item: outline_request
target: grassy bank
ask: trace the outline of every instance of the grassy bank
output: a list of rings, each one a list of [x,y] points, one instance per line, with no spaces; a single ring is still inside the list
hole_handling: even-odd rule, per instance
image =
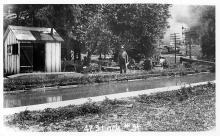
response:
[[[208,83],[207,85],[202,85],[194,87],[182,88],[181,89],[168,92],[157,93],[153,95],[141,95],[137,97],[132,97],[128,98],[111,100],[107,98],[104,101],[95,103],[91,101],[82,105],[77,106],[75,105],[71,105],[54,109],[47,109],[40,111],[25,111],[17,114],[6,116],[4,119],[4,124],[12,128],[19,128],[20,130],[31,131],[203,131],[212,129],[215,125],[215,84]]]
[[[72,85],[87,84],[98,83],[116,81],[122,81],[138,79],[145,79],[150,77],[167,76],[180,75],[184,75],[196,73],[201,72],[201,71],[196,70],[192,69],[186,69],[182,70],[178,69],[168,69],[166,70],[158,70],[146,71],[130,72],[126,74],[120,74],[117,72],[112,73],[108,73],[82,74],[77,74],[77,76],[64,76],[61,74],[47,74],[43,76],[34,75],[30,76],[15,77],[11,78],[4,79],[4,91],[27,90],[31,90],[29,89],[48,87],[61,86]],[[208,70],[203,70],[202,72],[207,71]]]

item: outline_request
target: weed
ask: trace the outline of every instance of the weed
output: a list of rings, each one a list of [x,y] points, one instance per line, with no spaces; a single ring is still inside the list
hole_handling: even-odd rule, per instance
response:
[[[194,94],[192,90],[193,89],[190,85],[190,87],[184,87],[179,90],[175,91],[165,92],[157,93],[153,95],[149,95],[143,94],[145,95],[138,95],[140,96],[136,98],[136,101],[143,103],[151,104],[156,103],[161,103],[161,104],[163,103],[174,102],[175,100],[182,101],[187,99],[192,95]]]
[[[182,76],[186,75],[188,74],[184,71],[181,71],[180,74]]]
[[[78,115],[83,115],[81,116],[88,114],[98,114],[102,112],[102,109],[99,107],[101,106],[99,106],[94,102],[88,102],[82,105],[78,108],[77,109]]]
[[[167,73],[163,71],[161,74],[161,76],[167,76]]]
[[[179,90],[176,92],[176,96],[178,100],[178,101],[182,101],[186,100],[194,94],[193,90],[192,92],[192,87],[191,86],[187,87],[183,86],[185,87],[183,87]]]
[[[207,72],[207,70],[203,69],[202,68],[201,72]]]
[[[117,105],[124,104],[128,103],[125,101],[116,99],[112,100],[106,97],[104,101],[102,101],[101,105],[106,105],[104,106],[109,105],[114,105],[112,106]]]
[[[25,120],[32,120],[31,113],[29,110],[25,110],[25,111],[20,112],[17,117],[15,113],[15,117],[16,117],[18,118],[14,118],[19,122],[23,122]]]
[[[207,85],[209,87],[213,87],[215,85],[213,83],[209,81]]]
[[[210,72],[214,73],[215,71],[215,66],[214,66],[210,68]]]
[[[197,69],[195,69],[195,73],[199,73],[199,70]]]
[[[26,110],[17,114],[14,114],[14,116],[12,120],[7,123],[12,125],[17,123],[19,124],[24,128],[28,122],[29,123],[30,121],[35,123],[40,122],[44,124],[42,125],[45,125],[56,122],[66,119],[72,119],[76,117],[77,116],[83,116],[89,114],[98,114],[102,112],[102,109],[96,103],[92,102],[88,102],[84,104],[79,106],[75,106],[73,105],[60,108],[55,108],[57,109],[52,108],[48,108],[42,111],[32,111]]]
[[[44,112],[40,113],[42,114],[40,119],[37,121],[42,122],[48,123],[55,122],[57,119],[58,121],[59,116],[60,118],[59,114],[56,109],[48,108],[42,111]]]

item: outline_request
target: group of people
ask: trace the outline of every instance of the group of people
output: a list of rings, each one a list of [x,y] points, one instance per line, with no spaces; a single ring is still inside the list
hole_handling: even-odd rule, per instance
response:
[[[129,61],[127,52],[126,51],[124,47],[125,46],[121,46],[118,56],[118,62],[120,69],[120,73],[123,74],[121,73],[126,73],[128,68],[128,64],[129,66],[131,65],[135,65],[135,63],[134,59],[132,59]],[[150,59],[143,59],[143,63],[144,69],[149,70],[153,68],[154,64],[152,60],[153,60],[152,58]],[[160,58],[162,57],[158,58],[159,59],[158,63],[161,64],[162,67],[167,67],[167,60],[164,58]],[[84,63],[81,63],[85,66],[87,66],[88,62],[86,61],[88,61],[86,56],[85,56],[82,62]]]
[[[119,52],[118,60],[120,68],[120,73],[124,73],[122,72],[126,73],[128,64],[129,64],[128,57],[128,55],[124,48],[124,46],[121,46],[121,48]],[[166,58],[159,56],[157,61],[160,66],[161,64],[161,67],[166,68],[168,68],[168,63],[166,59]],[[144,63],[147,63],[143,66],[148,70],[152,69],[154,65],[152,59],[145,59]],[[148,66],[145,66],[146,65]]]

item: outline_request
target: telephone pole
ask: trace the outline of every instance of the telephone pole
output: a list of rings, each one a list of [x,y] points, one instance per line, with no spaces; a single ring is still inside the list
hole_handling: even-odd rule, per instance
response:
[[[177,43],[178,42],[180,41],[180,37],[179,33],[172,33],[174,34],[170,34],[170,43],[173,44],[174,44],[175,51],[174,55],[175,53],[175,65],[176,63],[176,55],[177,49],[176,51]]]
[[[185,40],[189,45],[189,57],[191,60],[192,56],[192,50],[193,38],[195,38],[196,34],[196,32],[191,30],[187,30],[189,31],[185,32]]]

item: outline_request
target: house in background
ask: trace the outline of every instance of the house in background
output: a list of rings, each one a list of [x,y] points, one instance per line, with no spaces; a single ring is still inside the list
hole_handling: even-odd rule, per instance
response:
[[[61,42],[63,42],[64,41],[54,29],[48,28],[33,27],[15,26],[9,26],[4,34],[3,42],[4,56],[4,74],[13,74],[31,72],[39,72],[37,71],[46,72],[60,72],[61,70]]]

